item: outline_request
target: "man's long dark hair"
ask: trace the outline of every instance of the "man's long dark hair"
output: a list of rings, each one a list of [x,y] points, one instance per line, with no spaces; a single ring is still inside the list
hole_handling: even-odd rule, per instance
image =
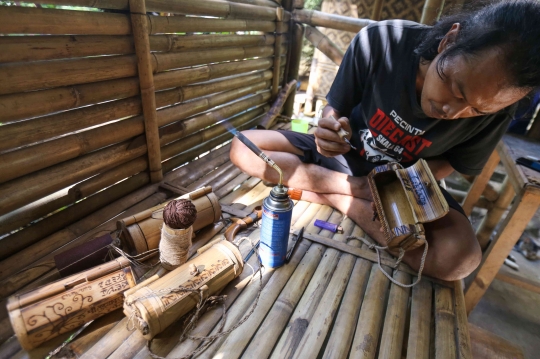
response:
[[[441,20],[425,33],[421,42],[415,51],[425,61],[432,61],[438,54],[437,50],[440,42],[451,28],[454,23],[459,23],[461,28],[454,43],[441,54],[437,64],[437,70],[440,76],[444,77],[444,65],[446,60],[457,55],[474,56],[490,48],[500,48],[503,64],[508,71],[511,86],[534,89],[540,86],[540,0],[504,0],[486,6],[471,12],[465,12],[446,17]]]

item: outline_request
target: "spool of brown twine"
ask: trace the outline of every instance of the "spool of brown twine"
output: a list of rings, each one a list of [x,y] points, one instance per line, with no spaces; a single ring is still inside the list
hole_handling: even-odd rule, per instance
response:
[[[173,200],[168,203],[163,212],[164,224],[162,228],[161,239],[159,245],[160,255],[160,259],[163,267],[168,270],[172,270],[183,264],[187,261],[188,252],[192,243],[191,241],[193,230],[192,226],[197,217],[197,212],[196,208],[190,200],[182,199],[178,200]]]

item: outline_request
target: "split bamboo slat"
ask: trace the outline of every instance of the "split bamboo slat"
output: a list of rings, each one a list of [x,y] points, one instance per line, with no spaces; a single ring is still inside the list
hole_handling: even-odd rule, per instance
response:
[[[412,290],[411,315],[408,341],[407,348],[407,359],[427,359],[433,357],[430,353],[430,332],[432,324],[432,301],[433,289],[431,283],[425,280],[421,280]]]
[[[302,54],[302,50],[304,33],[305,27],[298,23],[294,23],[292,26],[289,53],[289,58],[288,60],[289,64],[287,67],[288,70],[286,78],[286,82],[289,83],[293,80],[298,80],[300,63]],[[283,106],[283,115],[288,117],[292,116],[295,100],[296,88],[293,88],[291,94]]]
[[[451,289],[435,285],[435,293],[434,298],[435,308],[435,358],[437,359],[441,358],[450,359],[457,357],[455,335],[455,326],[454,297]]]
[[[339,30],[347,31],[356,33],[365,27],[374,22],[374,20],[353,18],[351,17],[326,13],[314,10],[294,10],[293,15],[294,20],[301,23],[313,26],[319,26]]]
[[[401,357],[403,341],[405,333],[406,316],[409,299],[409,288],[404,288],[396,285],[392,285],[390,291],[380,343],[379,358],[400,359]],[[399,282],[405,284],[410,284],[411,275],[395,269],[393,278]]]
[[[372,267],[360,313],[357,324],[352,345],[350,349],[350,358],[375,358],[376,353],[379,340],[380,332],[383,321],[383,308],[385,307],[386,299],[389,287],[389,281],[379,269],[376,265]],[[387,271],[389,271],[389,267],[382,267]]]

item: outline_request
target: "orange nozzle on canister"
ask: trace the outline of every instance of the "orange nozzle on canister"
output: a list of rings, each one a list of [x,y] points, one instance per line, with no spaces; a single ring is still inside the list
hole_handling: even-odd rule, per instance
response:
[[[289,188],[287,192],[288,195],[291,200],[300,200],[302,196],[302,190],[298,189]]]

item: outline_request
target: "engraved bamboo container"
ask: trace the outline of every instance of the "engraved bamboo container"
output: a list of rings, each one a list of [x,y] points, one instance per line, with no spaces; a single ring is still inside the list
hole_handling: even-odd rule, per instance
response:
[[[61,334],[72,330],[92,320],[121,307],[123,303],[123,292],[137,285],[128,260],[122,257],[117,259],[34,290],[29,292],[13,295],[8,300],[7,308],[14,331],[22,347],[26,350],[32,349]]]
[[[117,222],[118,229],[121,230],[120,238],[122,243],[122,247],[134,255],[158,248],[161,235],[161,229],[163,222],[163,211],[165,207],[169,202],[168,201],[129,217],[123,219]],[[212,192],[212,188],[207,186],[179,197],[176,199],[190,199],[197,209],[197,218],[193,226],[193,230],[196,231],[204,227],[217,221],[221,216],[221,208],[216,195]]]
[[[404,169],[397,163],[391,163],[375,167],[368,176],[368,181],[377,213],[382,225],[388,246],[392,248],[400,247],[406,250],[414,249],[422,245],[425,239],[423,223],[430,222],[442,217],[449,211],[449,207],[440,189],[425,160],[421,159],[416,164]]]
[[[140,330],[146,339],[150,339],[162,331],[196,306],[199,300],[199,294],[192,292],[171,292],[171,290],[181,288],[200,289],[204,298],[213,295],[221,290],[231,281],[242,273],[243,267],[243,262],[240,252],[236,246],[224,239],[212,242],[198,250],[199,255],[161,278],[156,277],[140,284],[135,288],[125,292],[124,312],[128,318],[134,318],[133,325]]]

